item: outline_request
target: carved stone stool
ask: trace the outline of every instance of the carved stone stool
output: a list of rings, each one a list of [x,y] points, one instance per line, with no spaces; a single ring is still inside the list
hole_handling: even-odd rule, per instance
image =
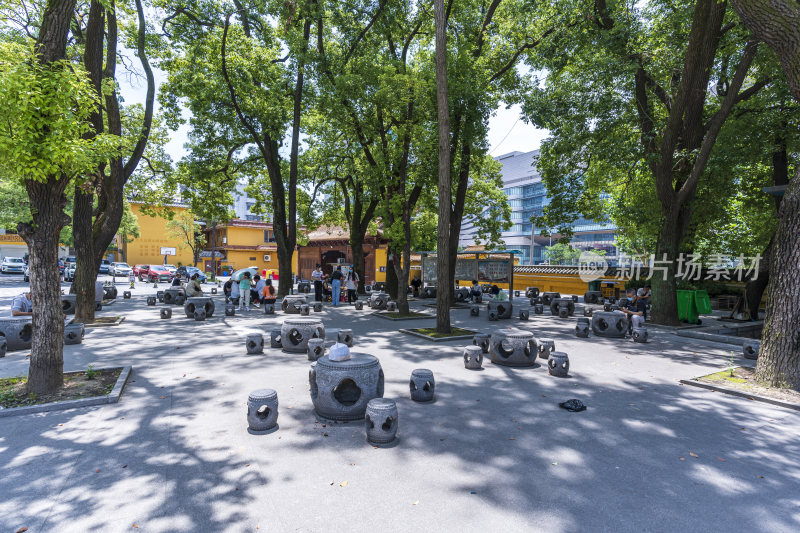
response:
[[[313,308],[314,312],[320,312],[324,309],[323,308],[322,302],[314,302],[313,304]]]
[[[534,304],[534,313],[538,315],[539,315],[543,314],[544,308],[543,304],[538,303],[540,304]]]
[[[282,340],[281,329],[272,329],[270,332],[270,344],[271,348],[282,348]]]
[[[760,346],[760,341],[748,339],[744,341],[742,346],[743,350],[743,355],[746,359],[753,360],[757,360],[759,354]]]
[[[182,287],[174,287],[168,289],[164,291],[164,303],[168,305],[184,305],[186,298],[185,289]]]
[[[416,369],[412,371],[409,385],[410,389],[411,399],[418,402],[429,402],[434,400],[435,396],[435,384],[434,375],[432,371],[428,369]]]
[[[303,316],[309,316],[310,312],[310,306],[307,304],[301,304],[300,309],[300,315]]]
[[[634,342],[642,343],[646,343],[648,339],[648,330],[643,327],[632,328],[632,338]]]
[[[545,338],[539,338],[537,344],[538,354],[541,359],[548,359],[550,355],[555,349],[555,344],[553,339]]]
[[[210,292],[212,293],[210,294],[217,294],[217,289],[216,287],[212,287]]]
[[[325,339],[315,338],[308,341],[308,346],[307,355],[309,361],[316,361],[325,354]]]
[[[165,292],[162,290],[158,291],[157,290],[156,296],[159,303],[164,303],[164,298]]]
[[[0,358],[5,357],[8,348],[7,341],[4,337],[0,337]]]
[[[236,311],[236,307],[235,304],[226,304],[225,309],[225,316],[235,316]]]
[[[481,347],[472,345],[474,346],[467,346],[464,348],[463,355],[465,368],[474,370],[481,369],[483,360],[483,351]]]
[[[129,291],[124,291],[123,294],[123,299],[130,299],[131,297],[131,292]]]
[[[354,337],[351,329],[339,329],[337,336],[337,341],[348,346],[349,347],[353,347],[354,341]]]
[[[62,306],[62,310],[64,314],[74,314],[76,310],[76,301],[77,295],[73,294],[69,294],[67,295],[62,295],[61,298]]]
[[[380,398],[371,399],[366,408],[365,419],[366,437],[368,442],[375,444],[381,444],[390,443],[395,440],[398,428],[398,413],[395,400]]]
[[[354,304],[356,310],[363,310],[363,301],[359,301],[361,300],[357,301]]]
[[[287,295],[282,299],[281,307],[284,313],[291,314],[300,314],[302,305],[307,303],[307,297],[303,295]]]
[[[207,315],[205,309],[200,308],[196,308],[194,312],[193,317],[195,321],[205,321]]]
[[[278,399],[276,391],[271,389],[260,389],[250,393],[247,404],[247,418],[249,429],[256,431],[265,431],[271,429],[277,425],[278,411]]]
[[[490,314],[494,311],[497,319],[506,319],[511,318],[513,307],[511,302],[503,300],[499,301],[495,300],[490,300],[488,303],[488,310]]]
[[[534,298],[539,296],[539,289],[536,287],[527,287],[526,289],[525,296],[528,298]]]
[[[249,354],[259,354],[263,353],[263,335],[260,333],[247,334],[246,346],[247,352]]]
[[[524,366],[534,366],[536,357],[536,347],[534,335],[529,332],[514,329],[504,330],[495,331],[491,336],[490,341],[490,358],[493,363],[502,365],[519,367]]]
[[[397,306],[396,302],[392,301],[391,301],[387,303],[386,307],[387,311],[392,312],[396,312],[397,310]]]
[[[172,309],[170,308],[162,308],[160,311],[160,315],[161,319],[168,319],[172,317]]]
[[[311,368],[309,374],[310,392],[316,413],[320,416],[335,420],[357,420],[364,417],[368,402],[375,398],[382,398],[384,391],[384,376],[379,360],[370,354],[351,352],[350,359],[343,361],[331,361],[327,355],[320,358]]]
[[[308,340],[312,338],[318,338],[325,339],[325,329],[321,320],[314,318],[286,318],[281,327],[281,341],[284,352],[303,353],[307,351],[308,347]]]
[[[588,338],[590,330],[591,327],[589,319],[585,317],[582,317],[577,320],[575,331],[576,336],[580,338]]]
[[[377,292],[379,293],[373,292],[370,296],[368,301],[369,305],[372,309],[381,310],[386,309],[389,302],[389,295],[385,293]]]
[[[525,321],[529,320],[529,311],[527,310],[520,310],[519,314],[519,318],[521,321]]]
[[[470,309],[470,315],[473,316],[479,316],[480,308],[480,306],[478,305],[472,305]]]
[[[31,346],[33,332],[31,316],[23,316],[21,317],[0,317],[0,337],[4,336],[7,342],[7,350],[11,351],[29,349]]]
[[[264,314],[267,315],[271,315],[275,313],[275,311],[274,304],[264,304]]]
[[[561,296],[559,292],[553,292],[549,291],[547,292],[543,292],[541,296],[542,300],[542,304],[549,307],[552,299],[556,298],[560,298]]]
[[[489,353],[490,347],[490,334],[476,334],[473,338],[473,345],[480,347],[483,353]]]
[[[569,370],[569,359],[567,354],[564,352],[553,351],[548,359],[548,370],[550,375],[561,377],[567,377]]]
[[[146,302],[148,306],[155,306],[156,304],[156,297],[154,296],[149,296],[146,298]]]
[[[66,345],[81,344],[85,333],[84,323],[72,323],[65,325],[64,331],[64,344]]]
[[[621,338],[626,335],[628,328],[628,322],[627,318],[623,313],[617,312],[595,312],[592,317],[592,330],[595,335],[603,337]]]

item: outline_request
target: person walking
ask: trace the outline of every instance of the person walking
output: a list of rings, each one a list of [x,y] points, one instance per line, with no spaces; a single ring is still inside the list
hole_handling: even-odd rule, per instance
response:
[[[241,295],[241,302],[240,311],[249,311],[249,306],[251,286],[252,286],[249,272],[244,272],[239,282],[239,291]]]
[[[353,270],[349,270],[345,283],[345,286],[347,290],[347,294],[348,304],[352,305],[357,299],[357,285],[359,279],[357,273]]]
[[[320,264],[316,264],[315,268],[312,272],[311,276],[314,283],[315,301],[323,302],[323,273]]]
[[[340,300],[341,292],[341,287],[343,276],[341,270],[341,266],[337,266],[335,270],[331,274],[332,298],[332,302],[333,306],[337,306]]]

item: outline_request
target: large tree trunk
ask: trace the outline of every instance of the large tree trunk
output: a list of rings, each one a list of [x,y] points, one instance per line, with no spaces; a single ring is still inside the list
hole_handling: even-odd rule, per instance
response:
[[[387,292],[392,299],[397,300],[398,298],[398,281],[399,277],[394,266],[395,261],[393,260],[399,255],[391,244],[387,250],[387,261],[385,271],[386,271],[385,282]]]
[[[447,21],[447,14],[443,0],[434,0],[436,97],[438,129],[438,196],[437,261],[437,299],[436,330],[440,333],[451,333],[450,312],[450,305],[453,289],[453,281],[450,268],[450,227],[451,205],[450,118],[447,79],[447,47],[446,43]]]
[[[293,287],[292,278],[292,267],[293,245],[291,248],[287,246],[286,239],[280,238],[275,240],[277,241],[277,248],[279,271],[279,280],[278,297],[282,297],[290,294]]]
[[[655,258],[659,261],[666,257],[667,262],[659,264],[659,268],[664,266],[665,270],[655,270],[650,280],[652,287],[652,319],[654,323],[672,326],[679,325],[678,316],[676,277],[676,262],[680,248],[681,237],[677,217],[668,213],[662,216],[662,226],[659,232],[656,248]]]
[[[408,281],[410,270],[410,243],[408,240],[404,245],[402,252],[403,262],[397,260],[397,257],[391,262],[395,276],[396,282],[394,286],[397,291],[397,295],[392,297],[396,300],[399,315],[408,315],[410,310],[408,300]],[[387,288],[389,287],[387,275]]]
[[[797,284],[800,279],[800,193],[800,167],[798,167],[794,178],[790,183],[782,200],[779,215],[780,221],[774,240],[774,246],[770,263],[770,279],[768,289],[766,315],[762,336],[762,342],[756,369],[756,379],[765,382],[771,386],[785,386],[800,387],[800,291]]]
[[[364,295],[364,278],[365,274],[364,251],[363,245],[364,235],[351,223],[350,234],[350,240],[352,252],[353,263],[353,267],[359,279],[357,286],[357,292]]]
[[[80,187],[76,187],[73,209],[73,233],[76,250],[76,263],[75,277],[73,284],[76,300],[75,320],[81,322],[90,322],[94,320],[95,314],[95,283],[99,267],[99,263],[96,259],[92,229],[92,217],[94,193],[93,188],[87,193]]]

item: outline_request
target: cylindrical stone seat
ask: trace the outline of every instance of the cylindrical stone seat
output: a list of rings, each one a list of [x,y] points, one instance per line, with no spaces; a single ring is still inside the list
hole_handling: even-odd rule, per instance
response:
[[[569,360],[568,356],[565,352],[553,351],[548,358],[548,370],[550,375],[561,377],[567,377],[569,370]]]
[[[212,293],[210,294],[217,294],[217,289],[216,287],[212,287],[210,292]]]
[[[215,305],[211,297],[191,297],[185,300],[184,311],[187,317],[191,318],[195,316],[195,311],[198,309],[204,309],[206,318],[214,315]]]
[[[491,291],[492,285],[490,284],[483,284],[480,286],[482,293],[487,294]]]
[[[155,306],[156,304],[156,297],[154,296],[147,296],[146,298],[146,302],[148,306]]]
[[[164,297],[165,291],[161,290],[158,290],[156,294],[158,302],[160,303],[164,303]]]
[[[225,316],[235,316],[236,311],[236,307],[235,304],[231,304],[229,303],[225,305]]]
[[[386,283],[384,282],[374,282],[372,286],[372,290],[374,291],[381,292],[385,292],[386,287]]]
[[[283,298],[281,305],[281,308],[284,313],[291,314],[300,314],[301,310],[301,306],[307,303],[307,297],[304,295],[288,295]]]
[[[490,300],[487,305],[488,305],[488,312],[490,316],[493,311],[496,315],[496,319],[507,319],[511,318],[512,314],[513,307],[511,301],[507,300]]]
[[[7,341],[4,337],[0,337],[0,358],[5,357],[8,347]]]
[[[64,344],[68,345],[81,344],[85,333],[85,328],[83,323],[71,323],[64,326]]]
[[[552,298],[550,302],[549,307],[553,316],[560,316],[559,308],[566,308],[568,311],[568,316],[572,316],[574,314],[575,306],[574,301],[570,298],[563,298],[560,297],[556,298]]]
[[[388,301],[386,306],[386,310],[390,312],[393,312],[397,311],[397,306],[396,302],[392,301]]]
[[[386,309],[389,302],[389,297],[388,293],[378,292],[371,293],[368,301],[369,305],[372,309],[381,310]]]
[[[68,315],[70,314],[74,314],[76,310],[76,301],[77,295],[73,294],[61,295],[62,309],[63,313]]]
[[[247,418],[249,429],[256,431],[265,431],[271,429],[277,425],[278,413],[278,399],[276,391],[272,389],[261,389],[251,392],[249,395],[247,405]]]
[[[626,315],[620,312],[604,312],[595,312],[592,317],[592,330],[595,335],[603,337],[621,338],[624,337],[628,329],[628,321]]]
[[[398,428],[398,411],[394,400],[381,398],[371,399],[366,407],[365,420],[366,438],[369,443],[378,444],[384,444],[393,442],[395,440]]]
[[[259,354],[263,353],[263,335],[260,333],[252,333],[247,335],[246,342],[246,348],[248,354]]]
[[[130,299],[131,297],[131,291],[124,291],[123,294],[123,299]]]
[[[534,309],[534,313],[539,315],[543,314],[544,310],[544,305],[540,303],[536,304],[535,304],[533,308]]]
[[[376,357],[363,353],[352,352],[350,359],[337,362],[331,361],[327,355],[320,358],[310,369],[309,378],[312,402],[318,415],[332,420],[356,420],[364,418],[367,405],[370,400],[383,397],[384,387],[384,376],[380,363]]]
[[[475,370],[482,368],[483,356],[484,350],[479,346],[465,346],[463,353],[464,364],[465,368]]]
[[[337,336],[337,341],[348,346],[349,347],[353,347],[354,341],[354,337],[352,329],[339,329]]]
[[[282,348],[282,336],[280,328],[270,330],[270,344],[271,348]]]
[[[587,338],[589,335],[591,324],[589,319],[585,317],[581,317],[577,319],[575,331],[577,337],[582,338]]]
[[[300,315],[303,316],[309,316],[310,314],[310,306],[307,304],[301,304],[300,309]]]
[[[646,343],[648,339],[648,330],[643,327],[637,327],[632,329],[632,338],[634,342],[642,343]]]
[[[314,312],[320,312],[324,309],[323,308],[322,302],[314,302],[313,304],[313,308]]]
[[[472,305],[470,308],[470,315],[473,316],[479,316],[480,312],[480,306],[478,305]]]
[[[435,286],[428,286],[423,288],[421,292],[421,296],[424,298],[435,298],[436,296],[437,287]]]
[[[165,290],[164,295],[164,303],[167,305],[183,305],[186,299],[185,289],[182,287],[172,287]]]
[[[318,338],[325,339],[325,329],[321,319],[313,318],[299,317],[301,318],[286,318],[281,327],[281,339],[283,350],[287,352],[298,353],[305,353],[308,348],[308,340],[312,338]]]
[[[266,304],[265,302],[264,307],[264,314],[267,315],[271,315],[275,313],[275,311],[274,304]]]
[[[490,338],[491,338],[490,334],[476,334],[473,338],[473,345],[480,347],[483,353],[489,353],[490,347]]]
[[[318,338],[313,338],[308,341],[308,346],[307,353],[309,361],[316,361],[325,354],[325,340]]]
[[[465,287],[459,287],[455,292],[455,302],[467,302],[470,298],[470,292],[469,288]]]
[[[583,316],[586,317],[592,317],[593,313],[593,309],[585,307],[584,306],[583,312]]]
[[[529,332],[516,329],[505,329],[496,331],[491,335],[490,342],[490,357],[492,362],[499,365],[519,367],[526,366],[534,366],[536,357],[536,342],[533,334]]]
[[[434,375],[432,371],[428,369],[416,369],[412,371],[409,384],[411,399],[417,402],[429,402],[434,400],[435,396],[435,384]]]
[[[527,321],[529,318],[529,310],[520,310],[519,315],[519,319],[522,321]]]
[[[311,284],[308,282],[299,282],[297,285],[297,289],[298,293],[307,294],[311,293]]]
[[[532,298],[540,296],[539,295],[539,289],[536,287],[527,287],[525,292],[525,296],[528,298]]]
[[[172,314],[172,309],[170,308],[161,308],[160,311],[160,315],[161,319],[167,319],[171,318]]]
[[[196,308],[194,312],[193,317],[195,321],[203,321],[206,319],[207,315],[205,309],[201,308]]]
[[[116,299],[118,295],[118,289],[114,286],[104,286],[103,289],[104,293],[103,300],[109,300]]]
[[[31,347],[32,335],[32,316],[21,316],[19,317],[0,317],[0,332],[5,338],[7,342],[7,350],[12,351],[28,349]]]
[[[759,354],[760,346],[760,340],[748,339],[744,341],[742,346],[743,350],[743,355],[746,359],[753,360],[757,360]]]
[[[548,292],[543,292],[541,296],[543,305],[549,307],[552,300],[552,299],[561,297],[560,293],[558,292],[546,291]]]
[[[584,302],[588,304],[592,304],[596,303],[602,299],[602,293],[599,291],[586,291],[584,295]]]
[[[363,301],[359,300],[353,303],[356,310],[363,310]],[[321,304],[320,307],[321,309]]]
[[[553,339],[547,338],[540,338],[537,342],[537,349],[539,357],[543,359],[549,359],[550,354],[555,350],[555,343]]]

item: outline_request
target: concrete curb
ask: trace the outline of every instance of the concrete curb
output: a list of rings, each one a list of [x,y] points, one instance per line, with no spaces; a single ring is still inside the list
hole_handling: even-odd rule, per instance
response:
[[[416,316],[397,318],[390,317],[384,314],[380,311],[375,311],[369,314],[386,320],[395,321],[418,320],[422,320],[434,318],[435,320],[435,315]]]
[[[468,335],[462,335],[449,337],[435,338],[416,332],[410,330],[404,329],[400,329],[397,331],[407,334],[426,340],[430,342],[438,343],[459,340],[472,340],[474,335],[480,333],[479,331],[473,331]]]
[[[111,327],[120,325],[124,321],[126,317],[124,315],[120,315],[117,320],[113,323],[86,324],[83,325],[87,329],[94,328]]]
[[[124,366],[113,389],[108,395],[55,402],[44,404],[27,406],[12,408],[0,408],[0,418],[45,412],[85,407],[114,403],[118,402],[124,388],[132,372],[132,366]],[[104,368],[97,368],[98,371],[109,370],[114,370],[121,367],[108,367]]]
[[[693,379],[687,380],[680,380],[680,384],[688,385],[726,394],[766,403],[790,409],[800,411],[800,404],[789,403],[758,395],[745,393],[740,391],[697,381]]]

